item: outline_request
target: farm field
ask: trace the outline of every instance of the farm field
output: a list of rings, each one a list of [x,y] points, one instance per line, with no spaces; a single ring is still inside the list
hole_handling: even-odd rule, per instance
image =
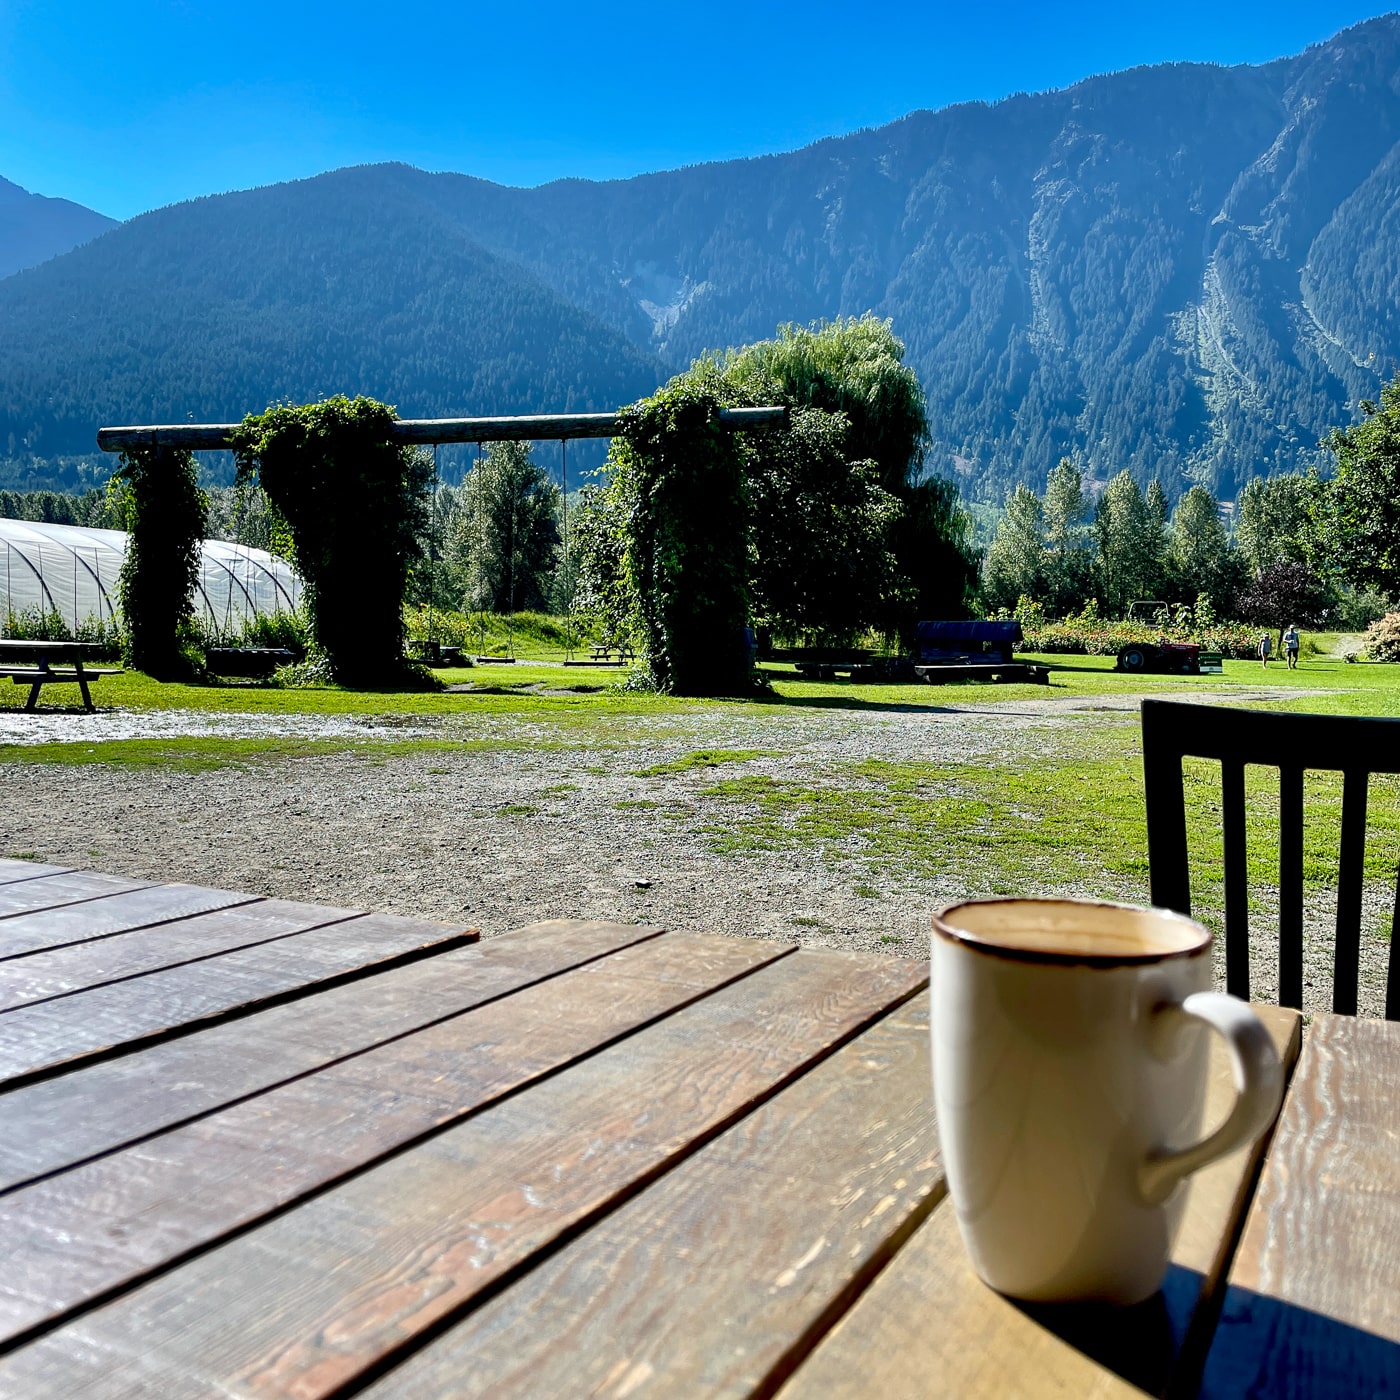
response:
[[[478,923],[487,936],[536,918],[567,915],[650,920],[685,929],[794,938],[809,943],[922,955],[931,910],[962,895],[1039,891],[1144,901],[1148,892],[1136,707],[1143,694],[1301,710],[1400,716],[1400,667],[1309,658],[1298,671],[1228,661],[1224,676],[1131,678],[1112,673],[1110,658],[1050,657],[1051,686],[882,686],[807,682],[774,671],[773,694],[753,702],[680,700],[622,690],[618,671],[525,663],[440,672],[453,689],[433,694],[161,685],[131,674],[99,683],[99,714],[16,712],[24,691],[0,695],[0,767],[13,800],[0,815],[0,851],[148,879],[175,880]],[[1400,790],[1379,778],[1372,790],[1362,1005],[1377,1010],[1400,839]],[[1336,859],[1339,784],[1313,780],[1307,878],[1312,892],[1307,996],[1314,1007],[1329,1004],[1329,881]],[[1217,919],[1218,798],[1203,764],[1189,782],[1200,913]],[[1268,817],[1277,800],[1264,769],[1251,780],[1254,934],[1267,945],[1276,844]],[[1258,990],[1269,991],[1271,967],[1257,958]]]

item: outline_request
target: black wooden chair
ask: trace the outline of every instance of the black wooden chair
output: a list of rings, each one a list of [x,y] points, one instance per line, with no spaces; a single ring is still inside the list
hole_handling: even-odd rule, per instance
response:
[[[1400,720],[1242,710],[1148,699],[1141,709],[1152,904],[1190,914],[1190,895],[1182,757],[1191,756],[1221,761],[1225,894],[1225,953],[1228,991],[1242,998],[1249,998],[1249,966],[1244,771],[1246,764],[1279,768],[1281,778],[1279,869],[1280,901],[1279,1002],[1301,1009],[1303,981],[1303,780],[1305,770],[1340,771],[1344,776],[1334,964],[1333,1011],[1356,1015],[1368,779],[1371,773],[1400,773]],[[1390,941],[1385,1012],[1387,1020],[1400,1020],[1400,885]]]

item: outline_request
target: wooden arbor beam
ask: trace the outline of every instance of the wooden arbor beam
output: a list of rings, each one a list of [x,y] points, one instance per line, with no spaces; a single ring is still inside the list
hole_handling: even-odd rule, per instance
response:
[[[391,427],[391,438],[396,441],[419,444],[605,438],[617,436],[618,413],[582,414],[406,420],[396,420]],[[107,452],[154,446],[204,450],[228,449],[231,435],[240,424],[164,425],[104,427],[97,431],[98,448]],[[764,431],[786,426],[790,412],[784,405],[718,410],[720,424],[735,430]]]

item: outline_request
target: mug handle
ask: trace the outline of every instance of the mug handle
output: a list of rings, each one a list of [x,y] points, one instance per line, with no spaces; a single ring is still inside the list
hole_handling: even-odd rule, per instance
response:
[[[1179,1024],[1182,1017],[1203,1022],[1224,1036],[1230,1051],[1237,1097],[1233,1108],[1221,1126],[1203,1140],[1185,1149],[1155,1151],[1139,1169],[1139,1186],[1144,1200],[1151,1205],[1161,1204],[1186,1176],[1258,1137],[1272,1124],[1280,1108],[1283,1090],[1282,1068],[1272,1038],[1263,1023],[1243,1001],[1222,992],[1203,992],[1191,994],[1180,1003],[1167,1003],[1157,1013]]]

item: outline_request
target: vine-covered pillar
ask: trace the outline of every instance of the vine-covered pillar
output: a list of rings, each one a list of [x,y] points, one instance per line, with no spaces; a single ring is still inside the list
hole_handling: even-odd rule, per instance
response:
[[[304,583],[303,600],[315,645],[324,653],[337,680],[354,685],[393,685],[403,672],[403,604],[410,567],[425,520],[425,504],[433,477],[432,460],[414,448],[392,440],[394,408],[370,399],[339,396],[312,405],[276,407],[246,418],[232,436],[241,481],[257,480],[291,533],[293,561]]]
[[[192,452],[166,446],[128,450],[114,476],[122,488],[122,512],[128,533],[128,544],[118,583],[125,639],[125,660],[130,665],[160,679],[179,679],[197,669],[192,655],[195,616],[194,595],[199,576],[200,548],[207,526],[208,499],[199,487]]]
[[[659,689],[682,695],[738,695],[752,688],[746,630],[749,619],[747,496],[741,445],[718,421],[719,399],[707,389],[675,381],[650,398],[622,411],[621,444],[613,458],[627,478],[629,504],[624,566],[637,602],[652,679]]]

